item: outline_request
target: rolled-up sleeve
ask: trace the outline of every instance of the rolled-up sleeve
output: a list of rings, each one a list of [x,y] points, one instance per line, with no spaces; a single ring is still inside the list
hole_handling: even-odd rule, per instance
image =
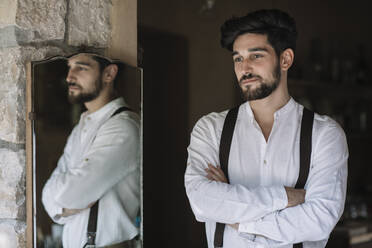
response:
[[[342,129],[336,124],[332,124],[323,129],[319,134],[313,146],[311,167],[308,179],[305,186],[306,192],[305,203],[296,206],[271,213],[258,220],[251,222],[241,222],[239,228],[239,232],[243,234],[247,233],[259,235],[261,238],[256,239],[256,242],[261,242],[271,246],[297,243],[309,241],[318,241],[327,239],[341,216],[343,212],[346,194],[348,149],[345,135]]]
[[[256,220],[274,211],[285,208],[288,202],[284,187],[278,186],[248,188],[242,185],[234,185],[208,180],[206,177],[207,174],[205,170],[208,166],[208,164],[219,165],[218,153],[219,149],[219,142],[223,119],[220,126],[210,121],[209,117],[204,117],[198,121],[193,130],[191,136],[190,144],[188,148],[188,158],[185,176],[185,182],[186,192],[192,209],[197,220],[203,222],[210,221],[231,224],[241,222],[247,222]]]

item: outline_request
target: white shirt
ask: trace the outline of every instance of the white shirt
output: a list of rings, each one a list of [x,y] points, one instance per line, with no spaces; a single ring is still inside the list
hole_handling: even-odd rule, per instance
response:
[[[269,247],[291,247],[295,243],[304,242],[304,248],[315,247],[320,248],[326,245],[329,235],[343,212],[346,192],[348,149],[344,132],[338,124],[328,117],[315,114],[312,141],[312,150],[309,176],[305,186],[306,192],[305,203],[291,208],[286,208],[288,201],[284,186],[295,187],[299,172],[299,142],[303,107],[292,99],[274,114],[274,123],[267,143],[247,101],[240,107],[230,151],[228,171],[230,184],[207,180],[205,170],[208,164],[219,165],[219,144],[224,121],[227,111],[220,113],[212,113],[200,119],[193,129],[188,150],[188,159],[185,177],[185,185],[190,204],[197,220],[206,223],[206,230],[208,246],[212,248],[216,222],[231,224],[240,223],[238,231],[226,225],[224,236],[224,248]]]
[[[139,122],[138,117],[135,113],[127,111],[111,116],[118,108],[126,105],[122,98],[117,98],[93,113],[83,113],[78,124],[74,128],[68,139],[64,152],[51,176],[43,188],[42,201],[50,217],[56,222],[64,225],[63,232],[63,248],[82,248],[86,241],[87,225],[89,217],[89,209],[68,217],[60,217],[63,208],[72,209],[84,209],[91,203],[99,200],[97,227],[96,245],[101,246],[113,244],[132,239],[139,233],[135,225],[135,219],[139,210],[140,200],[139,135]]]

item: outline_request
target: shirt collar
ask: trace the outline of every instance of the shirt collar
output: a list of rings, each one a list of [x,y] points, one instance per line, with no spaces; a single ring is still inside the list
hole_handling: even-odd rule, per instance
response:
[[[291,96],[289,100],[283,107],[282,107],[279,109],[274,113],[274,117],[275,119],[279,118],[279,116],[283,115],[294,108],[295,106],[295,102]],[[246,101],[242,106],[245,110],[245,111],[248,115],[249,116],[251,121],[255,120],[254,119],[254,115],[253,112],[249,103],[249,101]]]
[[[274,118],[278,118],[282,115],[283,115],[288,112],[292,110],[295,106],[295,102],[291,96],[289,100],[283,107],[282,107],[275,112],[274,114]]]
[[[111,101],[96,111],[92,113],[88,114],[88,112],[87,111],[82,114],[81,116],[83,119],[88,118],[92,120],[99,120],[103,118],[108,115],[111,116],[114,112],[117,109],[123,106],[127,106],[127,104],[125,102],[123,97],[119,97]]]

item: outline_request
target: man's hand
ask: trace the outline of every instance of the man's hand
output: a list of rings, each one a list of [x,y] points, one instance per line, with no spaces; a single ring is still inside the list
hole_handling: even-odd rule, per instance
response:
[[[69,209],[63,208],[63,213],[59,216],[66,217],[71,216],[79,213],[83,211],[84,210],[91,208],[95,203],[96,202],[93,202],[89,204],[86,208],[82,209]]]
[[[305,199],[305,197],[306,191],[303,189],[297,189],[289,187],[285,187],[285,188],[287,195],[288,199],[288,203],[287,208],[290,207],[291,207],[304,203]]]
[[[207,178],[210,180],[218,181],[219,182],[228,183],[227,179],[222,170],[220,166],[218,166],[216,167],[210,164],[208,164],[208,168],[205,169],[205,170],[207,173]]]
[[[85,209],[69,209],[63,208],[63,211],[61,215],[62,217],[66,217],[74,215],[79,213]]]
[[[233,228],[234,228],[237,232],[239,228],[239,223],[235,223],[237,224],[226,224],[229,226]]]

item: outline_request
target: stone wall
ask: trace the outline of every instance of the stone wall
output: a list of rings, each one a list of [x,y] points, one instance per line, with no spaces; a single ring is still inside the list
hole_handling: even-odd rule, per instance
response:
[[[59,54],[68,54],[75,51],[81,45],[103,48],[108,47],[111,29],[110,24],[110,11],[112,4],[110,0],[0,0],[0,247],[26,247],[26,201],[25,186],[26,176],[25,147],[25,129],[26,107],[25,103],[26,73],[25,63],[31,60],[41,60]]]

